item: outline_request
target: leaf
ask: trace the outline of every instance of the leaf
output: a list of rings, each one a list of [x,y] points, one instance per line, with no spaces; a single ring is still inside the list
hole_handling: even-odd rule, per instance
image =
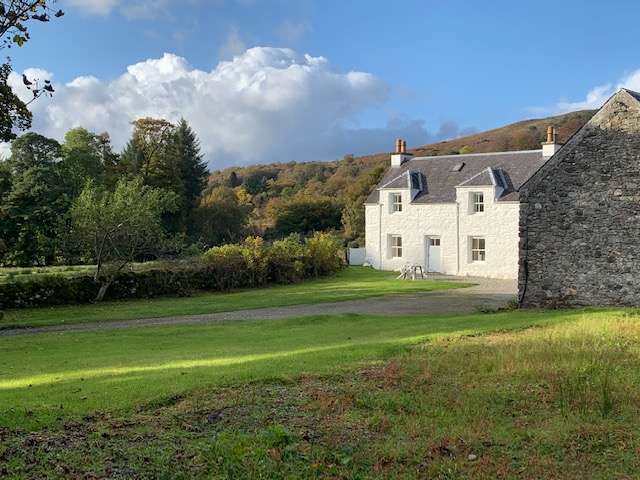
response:
[[[58,18],[64,16],[64,12],[62,10],[58,10],[55,14],[55,17]]]
[[[18,44],[20,46],[24,45],[25,39],[23,36],[19,35],[16,34],[13,38],[14,43]]]

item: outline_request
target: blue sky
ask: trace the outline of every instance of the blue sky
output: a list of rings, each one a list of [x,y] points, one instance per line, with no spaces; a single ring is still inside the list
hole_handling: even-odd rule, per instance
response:
[[[37,78],[51,78],[57,94],[33,103],[34,131],[61,141],[68,130],[79,125],[97,133],[108,131],[118,152],[131,136],[130,121],[145,117],[187,120],[200,139],[202,150],[212,170],[257,163],[338,159],[348,153],[363,155],[393,150],[396,138],[404,138],[411,147],[499,127],[521,120],[599,106],[621,86],[640,91],[640,58],[634,52],[640,40],[640,3],[634,0],[531,2],[513,0],[103,0],[61,0],[53,6],[65,10],[65,16],[45,24],[32,25],[30,42],[10,52],[15,73]],[[18,91],[22,88],[17,74],[13,80]]]

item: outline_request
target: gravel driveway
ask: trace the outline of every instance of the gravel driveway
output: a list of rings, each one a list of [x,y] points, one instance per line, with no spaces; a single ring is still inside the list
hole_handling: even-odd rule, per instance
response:
[[[266,319],[276,319],[318,314],[357,313],[390,316],[413,314],[456,314],[473,313],[479,306],[490,307],[497,307],[505,305],[511,300],[517,297],[517,280],[504,280],[469,277],[458,277],[440,276],[436,279],[478,283],[473,287],[405,295],[398,295],[369,299],[318,304],[268,308],[232,312],[130,320],[115,322],[105,322],[30,328],[24,328],[0,330],[0,336],[8,336],[28,334],[109,330],[154,326],[199,324],[226,321],[236,321]]]

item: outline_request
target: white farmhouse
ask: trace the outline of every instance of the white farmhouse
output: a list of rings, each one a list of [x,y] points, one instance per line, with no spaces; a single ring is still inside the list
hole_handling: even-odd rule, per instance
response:
[[[398,139],[395,154],[391,154],[391,166],[387,174],[365,202],[366,228],[366,261],[377,269],[394,270],[409,266],[420,266],[426,271],[454,275],[517,279],[518,275],[519,237],[519,188],[562,146],[556,142],[556,135],[551,131],[541,150],[478,154],[421,157],[417,158],[406,152],[406,143]]]

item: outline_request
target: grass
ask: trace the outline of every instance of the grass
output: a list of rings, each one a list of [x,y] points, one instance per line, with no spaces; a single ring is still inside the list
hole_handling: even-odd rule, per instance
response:
[[[16,267],[8,268],[0,267],[0,284],[21,281],[32,280],[40,276],[58,275],[67,276],[93,273],[96,267],[88,265],[79,265],[75,266],[36,267]]]
[[[636,429],[640,408],[640,319],[638,310],[524,311],[457,316],[420,316],[324,315],[281,320],[0,338],[0,476],[4,478],[360,478],[525,479],[633,479],[640,470],[640,437]]]
[[[21,310],[16,309],[6,311],[3,319],[0,323],[0,328],[17,328],[103,321],[115,321],[142,318],[155,318],[182,315],[227,312],[249,309],[361,299],[392,295],[407,294],[455,288],[466,287],[473,284],[458,282],[422,281],[397,281],[393,272],[376,271],[370,268],[360,267],[350,267],[343,270],[333,277],[310,281],[301,284],[281,286],[228,293],[203,294],[185,298],[170,298],[100,303],[90,305]]]
[[[390,318],[355,314],[309,316],[304,318],[191,326],[147,328],[91,333],[68,333],[61,335],[17,336],[0,338],[0,405],[12,405],[9,410],[0,411],[0,424],[18,426],[26,422],[32,426],[52,423],[61,415],[84,415],[97,409],[127,410],[143,402],[154,402],[186,392],[202,384],[226,385],[239,382],[279,378],[290,378],[310,372],[315,374],[334,373],[344,366],[378,361],[425,340],[447,335],[468,335],[501,328],[516,328],[549,321],[543,314],[530,313],[515,315],[486,315],[479,318],[442,316],[428,318],[412,316]]]

